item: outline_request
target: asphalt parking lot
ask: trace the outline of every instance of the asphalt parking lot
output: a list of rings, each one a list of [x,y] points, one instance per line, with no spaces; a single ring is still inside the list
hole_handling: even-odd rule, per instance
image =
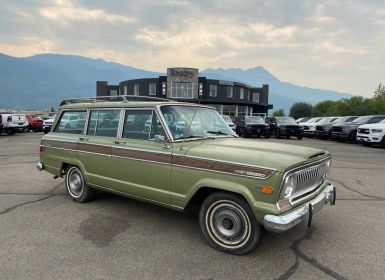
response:
[[[43,133],[25,133],[12,136],[0,135],[0,279],[7,279],[383,279],[385,272],[385,221],[385,149],[311,139],[296,140],[258,139],[254,141],[273,141],[315,147],[330,150],[334,159],[329,179],[337,186],[337,202],[335,207],[326,207],[314,217],[312,228],[300,226],[282,234],[265,232],[259,247],[252,254],[245,256],[236,256],[222,253],[209,247],[200,232],[197,216],[193,211],[182,213],[110,194],[100,193],[95,201],[84,204],[74,203],[66,194],[62,178],[54,179],[49,173],[36,171],[35,165],[38,159],[38,145]]]

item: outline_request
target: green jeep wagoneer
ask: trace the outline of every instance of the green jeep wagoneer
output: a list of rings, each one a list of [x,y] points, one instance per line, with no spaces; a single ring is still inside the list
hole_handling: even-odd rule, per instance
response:
[[[86,202],[93,197],[95,190],[102,190],[164,206],[180,211],[191,205],[200,207],[199,220],[202,232],[210,245],[222,251],[235,254],[245,254],[251,252],[261,239],[261,226],[270,231],[283,232],[302,222],[310,226],[314,213],[328,203],[334,205],[336,196],[335,187],[327,181],[331,158],[330,153],[322,150],[250,139],[240,139],[216,111],[210,107],[153,98],[132,98],[121,96],[113,100],[105,98],[75,99],[63,101],[50,133],[44,136],[41,141],[38,169],[48,171],[56,177],[65,177],[66,190],[75,202]]]

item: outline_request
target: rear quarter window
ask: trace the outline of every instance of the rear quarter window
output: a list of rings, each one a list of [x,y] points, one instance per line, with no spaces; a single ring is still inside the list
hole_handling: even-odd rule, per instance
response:
[[[85,123],[86,115],[86,111],[64,111],[61,115],[59,120],[55,128],[54,132],[61,133],[79,134],[83,134]]]

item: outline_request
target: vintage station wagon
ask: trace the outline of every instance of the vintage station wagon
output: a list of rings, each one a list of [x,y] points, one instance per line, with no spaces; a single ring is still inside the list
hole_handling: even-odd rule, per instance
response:
[[[336,195],[335,187],[326,180],[332,155],[322,150],[256,140],[239,138],[213,108],[199,105],[152,98],[137,98],[121,96],[111,100],[103,98],[64,100],[50,133],[41,139],[39,169],[52,173],[56,177],[65,177],[66,190],[75,202],[88,202],[96,190],[106,191],[160,205],[181,211],[192,205],[200,207],[199,219],[202,232],[210,245],[222,251],[235,254],[245,254],[251,252],[261,239],[261,227],[271,231],[283,232],[303,222],[310,226],[314,213],[328,203],[334,206]],[[73,120],[69,126],[67,120]]]

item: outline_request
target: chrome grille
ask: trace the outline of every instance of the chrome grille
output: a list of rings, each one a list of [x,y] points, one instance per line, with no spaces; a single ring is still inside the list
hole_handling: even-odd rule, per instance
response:
[[[297,181],[296,188],[294,194],[294,195],[306,192],[316,188],[320,185],[326,180],[326,176],[328,172],[328,162],[324,162],[320,164],[319,165],[307,168],[306,169],[295,172],[296,177]]]

